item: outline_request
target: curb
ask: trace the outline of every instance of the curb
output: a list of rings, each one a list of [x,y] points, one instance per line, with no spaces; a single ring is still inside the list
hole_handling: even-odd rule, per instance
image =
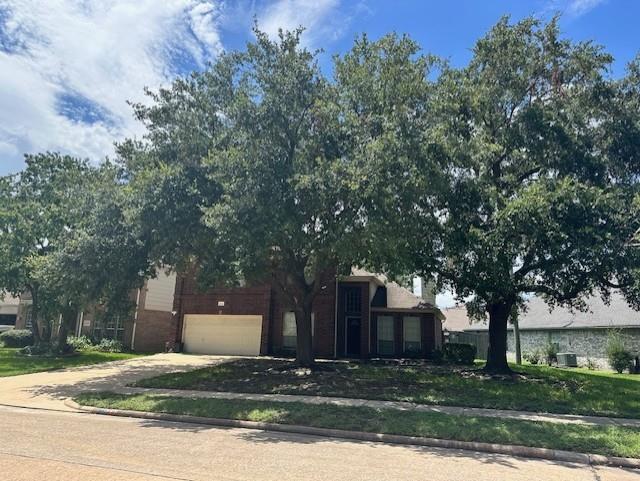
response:
[[[194,416],[100,408],[81,405],[69,398],[63,402],[69,407],[84,412],[95,414],[153,420],[261,430],[363,441],[372,442],[382,442],[392,444],[407,445],[466,450],[479,452],[548,460],[590,465],[601,465],[625,468],[640,469],[640,459],[599,455],[525,446],[462,441],[399,435],[374,433],[271,423],[240,420],[211,418]]]

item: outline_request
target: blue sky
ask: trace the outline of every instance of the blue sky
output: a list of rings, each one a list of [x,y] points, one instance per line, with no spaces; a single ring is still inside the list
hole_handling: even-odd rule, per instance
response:
[[[0,0],[0,175],[20,170],[24,153],[53,149],[98,161],[113,153],[113,140],[143,135],[143,127],[135,122],[126,101],[144,101],[143,88],[166,85],[175,77],[203,67],[223,51],[242,47],[252,37],[251,28],[255,16],[263,30],[274,36],[279,27],[288,28],[305,25],[304,41],[308,47],[325,49],[320,62],[330,72],[332,54],[347,51],[356,35],[366,31],[373,39],[391,31],[410,34],[427,51],[449,59],[455,65],[463,65],[469,60],[472,46],[502,15],[509,14],[515,20],[531,14],[547,19],[557,12],[562,13],[561,24],[566,36],[578,40],[591,39],[603,45],[615,58],[612,75],[623,75],[625,65],[640,48],[640,30],[636,27],[640,12],[640,2],[620,0],[470,0],[446,1],[401,0],[103,0]]]
[[[576,40],[592,40],[604,46],[615,58],[611,75],[622,76],[626,64],[640,49],[640,0],[449,0],[445,1],[409,0],[18,0],[0,0],[0,176],[21,170],[23,154],[49,150],[64,152],[98,162],[106,156],[113,155],[113,142],[129,136],[141,136],[145,131],[133,118],[127,101],[144,101],[143,87],[157,88],[194,69],[201,69],[223,51],[242,47],[252,36],[251,29],[254,17],[268,34],[275,35],[279,27],[291,29],[303,24],[307,29],[302,40],[311,48],[322,48],[321,65],[330,73],[331,55],[348,50],[355,36],[365,31],[373,39],[391,31],[407,33],[420,43],[425,51],[447,58],[455,65],[463,65],[469,60],[474,43],[503,15],[507,14],[516,20],[528,15],[549,18],[555,13],[562,12],[561,25],[566,36]]]

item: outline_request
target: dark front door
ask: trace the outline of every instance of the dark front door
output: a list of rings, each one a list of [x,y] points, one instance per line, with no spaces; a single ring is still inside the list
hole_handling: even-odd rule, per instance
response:
[[[347,357],[360,357],[361,335],[361,319],[358,317],[346,317],[346,353]]]

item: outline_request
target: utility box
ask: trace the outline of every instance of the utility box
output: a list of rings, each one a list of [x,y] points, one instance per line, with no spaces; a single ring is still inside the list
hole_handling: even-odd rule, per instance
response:
[[[559,367],[578,367],[577,361],[577,357],[575,353],[557,353],[557,362]]]

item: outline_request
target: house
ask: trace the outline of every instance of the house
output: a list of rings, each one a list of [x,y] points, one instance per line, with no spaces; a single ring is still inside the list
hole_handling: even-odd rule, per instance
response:
[[[533,297],[527,300],[527,310],[519,315],[521,350],[523,354],[545,349],[549,342],[555,345],[559,352],[571,352],[576,354],[580,365],[585,365],[590,361],[601,367],[608,367],[606,348],[609,331],[613,329],[619,330],[623,336],[626,348],[635,356],[640,355],[640,312],[633,310],[620,293],[613,293],[609,305],[605,304],[599,296],[590,297],[586,301],[588,312],[582,312],[563,307],[558,307],[551,310],[541,297]],[[487,336],[488,323],[478,323],[470,324],[467,319],[466,327],[462,327],[462,332]],[[515,359],[515,345],[512,325],[508,332],[508,354],[511,359]],[[448,324],[451,310],[446,310]],[[462,307],[457,309],[466,310]]]
[[[441,326],[442,314],[434,305],[433,300],[427,292],[424,299],[393,282],[387,282],[384,277],[355,269],[351,274],[325,286],[314,302],[312,319],[314,352],[316,357],[325,358],[428,357],[433,350],[441,347],[442,339]],[[206,293],[199,293],[194,279],[184,278],[178,280],[176,291],[176,339],[181,342],[186,352],[203,353],[261,355],[294,353],[296,344],[296,330],[295,317],[290,305],[273,289],[268,285],[227,289],[213,289]]]
[[[19,300],[11,296],[7,295],[0,298],[0,332],[11,329],[15,326],[16,322]]]
[[[136,309],[131,319],[100,321],[92,313],[80,313],[75,333],[101,337],[115,337],[135,351],[163,351],[167,345],[180,344],[185,352],[209,354],[250,355],[273,355],[294,354],[296,346],[296,330],[295,317],[290,305],[269,284],[231,288],[217,288],[204,292],[198,291],[196,278],[163,273],[158,278],[149,280],[135,295]],[[326,285],[316,299],[312,309],[313,345],[316,358],[429,357],[432,351],[442,346],[442,313],[434,305],[433,293],[425,291],[425,297],[417,296],[409,290],[381,276],[355,269],[352,274]]]
[[[173,310],[174,297],[176,285],[176,275],[160,273],[157,278],[147,280],[142,288],[133,292],[131,301],[135,303],[135,310],[132,317],[125,319],[101,316],[99,309],[89,309],[79,313],[76,320],[76,325],[70,335],[83,335],[98,340],[104,338],[120,340],[127,349],[142,352],[155,352],[164,351],[167,341],[173,341],[175,336],[175,318]],[[32,301],[30,295],[27,293],[21,296],[17,312],[16,329],[30,329],[32,325]]]

